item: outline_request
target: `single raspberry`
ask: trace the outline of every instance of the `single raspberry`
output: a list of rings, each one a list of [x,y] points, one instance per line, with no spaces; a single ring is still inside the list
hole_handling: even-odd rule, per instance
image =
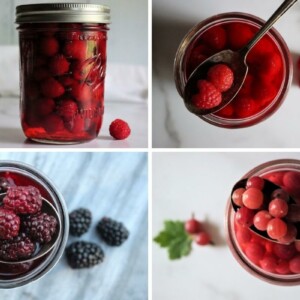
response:
[[[35,250],[35,244],[23,233],[11,240],[6,240],[0,241],[0,258],[7,261],[16,261],[22,259],[26,259],[31,257]]]
[[[101,263],[104,261],[104,253],[101,247],[93,243],[91,243],[83,241],[73,242],[70,246],[67,247],[66,252],[67,261],[71,268],[78,269],[85,268],[89,268]]]
[[[200,109],[208,109],[213,108],[219,105],[222,101],[222,96],[221,94],[216,88],[213,84],[205,80],[199,80],[197,83],[198,90],[197,94],[193,95],[191,100],[193,105],[197,108]]]
[[[82,115],[78,114],[74,117],[75,118],[65,121],[65,127],[70,131],[74,133],[82,133],[87,129],[85,128],[89,126],[84,125],[88,122],[88,119],[84,118]]]
[[[217,64],[215,65],[209,69],[207,76],[208,81],[212,83],[220,92],[224,92],[230,89],[233,84],[234,80],[234,76],[233,72],[227,65],[223,64]]]
[[[56,54],[58,52],[59,48],[59,44],[57,40],[53,37],[45,37],[47,38],[42,38],[40,42],[40,51],[43,55],[48,56],[52,56]]]
[[[63,86],[58,81],[51,77],[42,82],[41,86],[41,90],[43,94],[45,97],[56,98],[64,94],[65,90]]]
[[[53,99],[49,98],[41,98],[36,105],[36,109],[37,113],[41,116],[46,116],[53,112],[55,108],[55,103]]]
[[[57,223],[57,222],[56,218],[45,213],[40,213],[35,215],[31,215],[24,217],[22,225],[23,228],[25,233],[33,240],[43,244],[50,242],[52,238],[56,231]]]
[[[72,100],[68,99],[64,100],[63,100],[58,104],[57,109],[57,114],[63,118],[65,120],[70,120],[74,118],[78,111],[78,107],[76,103]]]
[[[3,204],[5,209],[12,210],[18,214],[35,214],[41,210],[42,202],[42,198],[39,190],[32,186],[17,186],[15,187],[10,187],[8,190],[6,195],[3,200]]]
[[[6,240],[11,239],[17,236],[19,232],[20,224],[20,219],[13,211],[2,208],[0,208],[0,239],[4,239]]]
[[[71,87],[71,93],[74,98],[79,102],[83,104],[85,103],[89,103],[90,100],[91,102],[92,97],[92,93],[91,88],[87,85],[83,83],[82,84],[75,82]]]
[[[129,232],[125,226],[123,224],[112,219],[107,217],[103,217],[99,222],[97,225],[97,230],[102,239],[109,245],[112,246],[119,246],[125,242],[128,238],[129,236]]]
[[[215,113],[217,115],[225,118],[229,118],[233,116],[234,112],[234,108],[232,104],[230,103],[228,104],[220,110],[219,111]]]
[[[62,75],[68,72],[70,64],[63,55],[59,54],[61,55],[57,55],[50,60],[49,65],[50,73],[51,71],[52,75]]]
[[[245,46],[252,38],[254,36],[254,32],[248,25],[240,23],[233,23],[227,25],[227,33],[228,41],[229,45],[232,50],[238,50]]]
[[[43,126],[46,131],[51,134],[51,133],[55,133],[61,131],[65,129],[63,120],[62,119],[62,118],[57,115],[53,113],[44,118],[43,122]]]
[[[252,67],[253,67],[253,71],[263,79],[267,81],[269,81],[279,74],[282,69],[282,60],[281,56],[277,53],[273,51],[269,53],[265,53],[257,56]]]
[[[238,94],[239,96],[243,95],[246,96],[250,94],[251,94],[253,86],[254,79],[252,75],[248,73],[244,82],[241,89],[240,90]]]
[[[91,211],[87,209],[81,208],[76,210],[75,210],[69,214],[70,228],[70,234],[74,236],[80,236],[87,232],[91,224],[92,216]]]
[[[87,45],[86,41],[78,40],[74,40],[65,44],[64,49],[63,47],[63,52],[67,58],[68,57],[69,57],[73,59],[77,59],[82,60],[86,58],[87,54]]]
[[[201,39],[205,45],[206,46],[209,48],[210,48],[215,51],[219,51],[225,48],[227,38],[226,36],[226,32],[223,27],[219,26],[216,26],[208,30],[202,35]]]
[[[244,118],[249,117],[253,115],[258,111],[258,107],[256,103],[251,97],[243,96],[239,96],[233,100],[233,103],[236,116],[240,118]]]
[[[40,68],[35,69],[33,76],[36,81],[42,81],[50,77],[50,73],[48,69],[43,67],[38,67]]]
[[[273,82],[264,82],[259,80],[253,83],[252,95],[254,100],[256,100],[262,106],[260,107],[264,107],[271,102],[276,97],[278,90],[274,84],[271,83]]]
[[[9,187],[12,186],[16,186],[14,180],[12,178],[8,177],[0,177],[0,193],[2,193],[6,192]]]
[[[110,135],[116,139],[120,140],[125,139],[130,135],[131,131],[130,127],[129,127],[128,123],[120,119],[116,119],[110,124],[109,129]]]
[[[69,87],[73,85],[76,81],[70,76],[64,76],[59,78],[59,82],[65,87]]]
[[[206,52],[208,52],[205,46],[201,45],[199,45],[193,49],[190,55],[188,60],[189,68],[189,73],[192,73],[198,65],[208,58],[209,54]]]

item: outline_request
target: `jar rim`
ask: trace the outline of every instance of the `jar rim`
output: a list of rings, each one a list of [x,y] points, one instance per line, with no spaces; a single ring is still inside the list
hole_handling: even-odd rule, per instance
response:
[[[108,6],[99,4],[73,3],[47,3],[43,4],[34,4],[20,5],[16,7],[16,24],[29,23],[91,23],[110,24],[110,9]]]

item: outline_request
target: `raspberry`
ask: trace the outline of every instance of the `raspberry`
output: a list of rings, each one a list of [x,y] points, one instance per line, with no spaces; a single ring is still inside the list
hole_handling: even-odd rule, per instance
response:
[[[57,114],[63,118],[65,120],[70,120],[75,117],[76,114],[78,110],[78,106],[77,105],[73,100],[68,99],[66,100],[61,101],[57,107]]]
[[[37,113],[41,116],[46,116],[53,112],[55,108],[55,103],[53,99],[49,98],[41,98],[37,104],[36,103],[36,107]]]
[[[80,208],[71,212],[69,216],[70,224],[70,234],[74,236],[80,236],[87,232],[91,224],[91,220],[92,218],[91,213],[88,209]]]
[[[82,60],[86,58],[87,53],[87,45],[86,41],[78,40],[75,40],[68,42],[63,49],[63,53],[64,53],[66,57],[70,57],[70,58]]]
[[[57,222],[56,218],[45,213],[40,213],[36,215],[31,215],[27,216],[24,218],[22,226],[23,226],[24,230],[32,240],[36,241],[42,244],[50,242],[52,238],[56,231]]]
[[[120,119],[116,119],[110,124],[109,131],[111,136],[118,140],[126,139],[130,134],[131,132],[131,130],[127,122],[124,121]]]
[[[78,114],[73,119],[69,120],[68,119],[65,123],[66,128],[70,131],[74,133],[82,133],[84,130],[85,132],[85,124],[87,121],[87,119],[83,118],[84,117]]]
[[[256,113],[258,109],[257,105],[253,99],[249,97],[245,96],[239,96],[233,100],[234,107],[235,109],[235,113],[238,117],[243,118],[249,117]]]
[[[104,261],[104,253],[101,247],[93,243],[91,243],[83,241],[73,242],[70,246],[67,247],[66,252],[67,260],[70,267],[75,269],[88,268],[92,267]]]
[[[11,186],[15,186],[15,184],[13,179],[9,177],[5,178],[7,177],[0,177],[0,193],[2,193],[6,192],[9,187]]]
[[[43,126],[48,133],[53,133],[64,130],[64,123],[62,119],[62,118],[57,115],[53,113],[53,114],[48,115],[44,120],[43,122]]]
[[[10,187],[8,190],[6,195],[3,200],[4,208],[7,209],[12,210],[18,214],[35,214],[41,210],[42,202],[42,198],[39,190],[32,186],[17,186],[15,187]]]
[[[201,39],[205,45],[215,51],[219,51],[225,48],[226,42],[226,34],[225,30],[221,27],[219,25],[208,30],[203,34]]]
[[[276,87],[270,82],[256,81],[253,85],[252,93],[253,99],[259,101],[262,107],[267,105],[268,104],[276,97],[277,93],[278,92]]]
[[[42,38],[40,42],[40,51],[43,55],[48,56],[52,56],[56,54],[58,52],[59,48],[59,44],[57,40],[53,37],[48,37],[46,38]]]
[[[112,219],[105,217],[103,217],[97,225],[97,230],[102,239],[109,245],[112,246],[119,246],[125,242],[129,236],[129,232],[123,224]]]
[[[12,211],[1,208],[0,209],[0,239],[4,239],[6,240],[11,239],[17,236],[19,232],[20,224],[20,218]]]
[[[256,57],[255,63],[253,66],[254,72],[256,72],[261,77],[267,80],[273,79],[277,74],[279,74],[282,68],[282,61],[281,57],[278,53],[274,52],[269,52],[271,53],[265,53]]]
[[[205,60],[208,58],[206,47],[202,45],[199,45],[193,49],[191,53],[188,61],[189,63],[189,73],[190,73],[199,65]]]
[[[72,77],[68,76],[64,76],[60,78],[59,77],[59,82],[65,87],[69,87],[73,85],[75,82],[75,81]]]
[[[53,78],[51,77],[42,82],[41,86],[41,90],[43,94],[45,97],[56,98],[64,94],[65,90],[63,86],[56,80]]]
[[[254,33],[249,26],[244,24],[238,23],[232,23],[234,24],[229,24],[227,27],[228,38],[228,42],[232,50],[238,50],[245,46],[252,38],[254,35]]]
[[[0,258],[7,261],[16,261],[22,259],[26,259],[31,257],[35,250],[35,245],[23,232],[22,234],[16,237],[12,240],[6,240],[0,241]]]
[[[192,100],[191,98],[192,103],[196,108],[201,109],[208,109],[213,108],[219,105],[222,101],[222,97],[221,93],[217,90],[213,84],[205,80],[199,80],[197,83],[198,89],[198,93],[192,96]]]
[[[216,115],[220,116],[221,117],[230,118],[232,117],[234,113],[234,109],[232,104],[230,103],[228,104],[216,113]]]
[[[81,103],[88,103],[90,100],[91,102],[92,94],[91,90],[89,86],[83,83],[84,84],[80,84],[76,82],[76,83],[73,84],[71,88],[71,93],[74,98]]]
[[[42,81],[48,78],[49,76],[50,78],[50,73],[48,69],[41,67],[39,68],[37,68],[34,72],[33,76],[36,81]]]
[[[50,72],[54,75],[62,75],[67,72],[68,72],[70,64],[63,55],[57,55],[50,60],[49,66]]]
[[[209,69],[207,76],[208,81],[210,81],[220,92],[224,92],[230,89],[233,83],[234,79],[234,75],[232,71],[227,65],[223,64],[217,64],[215,65]]]

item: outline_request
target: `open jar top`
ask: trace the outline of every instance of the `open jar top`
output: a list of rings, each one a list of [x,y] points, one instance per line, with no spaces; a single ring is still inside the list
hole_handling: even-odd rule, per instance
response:
[[[97,23],[106,24],[110,23],[110,9],[108,6],[96,4],[66,3],[49,3],[45,4],[39,4],[21,5],[16,7],[16,24],[29,23]]]

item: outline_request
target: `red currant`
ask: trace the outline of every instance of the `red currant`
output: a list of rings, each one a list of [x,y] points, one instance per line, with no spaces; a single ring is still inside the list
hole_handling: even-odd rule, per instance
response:
[[[279,198],[280,199],[287,201],[289,199],[289,195],[288,194],[285,190],[281,189],[277,189],[273,191],[271,195],[271,199]]]
[[[289,261],[289,267],[291,272],[296,274],[300,273],[300,255],[298,255],[296,256]]]
[[[240,225],[247,226],[247,227],[252,225],[253,223],[253,218],[255,213],[256,212],[252,210],[247,208],[248,207],[242,207],[236,212],[235,217],[235,221]]]
[[[274,273],[277,265],[277,260],[275,256],[271,254],[268,254],[264,256],[262,260],[259,262],[262,269],[269,272]]]
[[[273,251],[275,255],[279,258],[286,260],[290,260],[295,254],[296,253],[296,249],[294,244],[287,245],[276,243],[275,244],[273,248]]]
[[[254,226],[259,230],[263,231],[267,230],[267,227],[268,223],[272,218],[272,217],[269,212],[265,210],[260,210],[262,211],[257,212],[254,217],[253,222]]]
[[[252,209],[256,209],[260,208],[263,203],[263,195],[262,191],[256,188],[248,188],[243,194],[242,199],[243,203],[247,208]]]
[[[200,232],[201,230],[201,223],[194,218],[194,216],[191,216],[193,217],[189,220],[185,222],[185,228],[186,232],[190,233],[191,234],[195,234]]]
[[[251,234],[249,229],[245,227],[242,227],[238,229],[236,233],[236,237],[237,241],[241,244],[245,244],[249,242],[250,242],[251,238]]]
[[[265,253],[265,250],[263,246],[257,243],[251,242],[246,245],[245,253],[246,255],[252,262],[257,263],[262,259]]]
[[[297,231],[296,227],[292,224],[288,223],[287,226],[287,231],[286,235],[281,238],[278,239],[279,242],[283,244],[289,244],[295,241],[297,235]]]
[[[195,239],[195,242],[199,245],[206,245],[210,243],[211,241],[210,235],[208,233],[204,232],[200,232],[199,235],[198,233]]]
[[[278,274],[285,275],[290,273],[289,264],[289,262],[285,260],[279,260],[275,269],[275,270]]]
[[[288,205],[286,201],[282,199],[278,198],[274,198],[269,204],[269,212],[273,217],[282,218],[287,215],[288,211]]]
[[[256,176],[255,176],[253,177],[252,177],[247,180],[246,187],[247,189],[251,188],[255,188],[261,190],[262,190],[264,186],[264,179],[260,177]]]
[[[232,195],[232,200],[236,205],[241,207],[243,204],[242,200],[242,196],[245,191],[245,189],[243,188],[239,188],[235,190],[234,191]]]
[[[278,218],[274,218],[268,222],[267,228],[267,232],[270,238],[275,239],[279,239],[286,235],[287,231],[287,224],[282,220]]]

